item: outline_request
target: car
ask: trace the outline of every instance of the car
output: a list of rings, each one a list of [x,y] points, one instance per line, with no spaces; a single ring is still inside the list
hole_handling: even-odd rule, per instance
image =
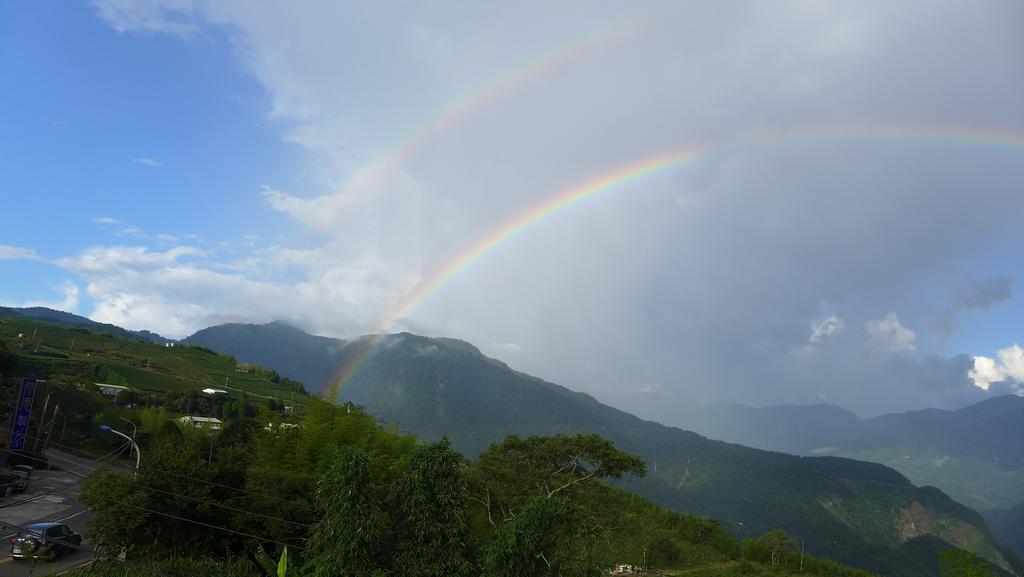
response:
[[[51,560],[66,552],[71,552],[79,549],[82,542],[82,534],[72,531],[66,524],[54,523],[37,523],[26,527],[11,540],[11,556],[15,559],[30,559]]]
[[[0,469],[0,497],[5,497],[9,491],[13,492],[12,489],[15,483],[14,475],[12,474],[10,470],[4,469]]]
[[[12,467],[12,470],[17,472],[18,471],[23,472],[27,477],[31,477],[32,473],[34,469],[32,466],[25,464],[17,464]]]
[[[23,493],[27,490],[28,480],[28,476],[24,471],[18,470],[13,470],[9,481],[10,487],[14,492]]]

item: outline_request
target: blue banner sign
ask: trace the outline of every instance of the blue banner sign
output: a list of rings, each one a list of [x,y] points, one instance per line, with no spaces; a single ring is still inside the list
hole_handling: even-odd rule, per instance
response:
[[[11,425],[11,433],[9,445],[9,450],[24,451],[26,437],[28,433],[31,411],[38,382],[34,379],[23,379],[18,399],[18,404]]]

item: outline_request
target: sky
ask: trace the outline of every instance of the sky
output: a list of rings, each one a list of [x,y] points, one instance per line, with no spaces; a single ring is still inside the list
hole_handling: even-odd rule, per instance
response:
[[[954,408],[998,394],[1024,393],[1024,307],[1020,234],[1024,200],[1024,5],[1015,0],[617,2],[267,2],[247,0],[97,0],[93,2],[4,3],[0,11],[0,193],[5,219],[0,235],[0,305],[47,306],[179,339],[214,323],[284,320],[310,332],[343,338],[399,330],[465,339],[514,367],[644,415],[668,403],[719,400],[757,405],[835,403],[865,415],[924,407]]]

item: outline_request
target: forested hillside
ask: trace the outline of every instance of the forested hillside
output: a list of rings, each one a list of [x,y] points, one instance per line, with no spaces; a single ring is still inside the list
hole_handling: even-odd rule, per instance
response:
[[[483,356],[473,345],[450,339],[431,339],[404,333],[391,336],[364,361],[355,377],[341,388],[341,398],[363,406],[379,418],[429,440],[448,435],[456,449],[470,457],[509,434],[534,435],[597,433],[614,441],[616,445],[643,458],[650,473],[643,479],[624,481],[623,486],[671,508],[721,519],[732,532],[753,537],[778,526],[803,539],[807,550],[890,575],[933,575],[935,553],[952,543],[966,547],[1007,570],[1022,573],[1016,557],[995,542],[980,515],[952,501],[938,490],[915,487],[900,474],[883,466],[843,459],[798,457],[709,440],[697,434],[648,422],[604,405],[590,397],[512,370],[500,362]],[[366,347],[348,346],[338,358],[343,365]]]

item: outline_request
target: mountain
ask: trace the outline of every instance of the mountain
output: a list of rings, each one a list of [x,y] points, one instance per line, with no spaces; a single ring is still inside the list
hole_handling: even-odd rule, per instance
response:
[[[623,481],[621,486],[671,508],[718,519],[741,537],[756,536],[780,526],[804,542],[807,551],[888,575],[936,575],[935,554],[953,544],[973,551],[1007,571],[1024,576],[1024,568],[1012,553],[994,541],[981,515],[957,503],[935,488],[914,486],[902,474],[884,466],[835,457],[800,457],[711,440],[694,433],[644,420],[601,403],[591,397],[513,370],[463,341],[403,334],[386,336],[366,359],[361,356],[371,342],[363,339],[347,342],[332,360],[340,363],[320,370],[318,374],[337,374],[344,363],[361,361],[353,379],[342,387],[341,398],[362,406],[379,418],[428,440],[448,436],[456,448],[470,457],[509,434],[597,433],[614,441],[618,447],[641,456],[649,466],[647,478]],[[259,329],[237,327],[236,339],[258,340]],[[270,359],[253,357],[253,361],[294,377]],[[237,341],[221,352],[241,353]]]
[[[227,390],[227,397],[242,397],[270,398],[304,405],[307,401],[299,383],[289,381],[269,371],[255,366],[241,365],[232,357],[215,353],[209,349],[176,344],[160,345],[149,341],[116,337],[109,331],[97,333],[83,327],[75,327],[16,316],[0,317],[0,373],[8,377],[30,377],[49,379],[57,375],[79,377],[82,381],[127,386],[142,392],[206,396],[199,392],[208,387]]]
[[[302,382],[312,391],[321,391],[332,381],[341,362],[345,341],[326,337],[311,335],[282,322],[273,322],[264,325],[234,323],[215,326],[201,330],[183,340],[183,344],[203,346],[233,356],[241,362],[250,362],[273,368],[283,375]]]
[[[1024,406],[1024,398],[1008,395],[990,399],[955,411],[927,410],[888,415],[864,421],[865,430],[861,435],[838,444],[833,453],[886,464],[899,470],[915,482],[938,486],[960,501],[978,510],[1008,508],[1024,500]]]
[[[647,395],[632,408],[646,416],[714,438],[760,448],[798,454],[843,456],[885,464],[899,471],[916,484],[937,486],[959,501],[978,510],[1005,509],[1024,500],[1024,416],[1024,398],[1012,395],[996,397],[953,411],[932,409],[890,414],[870,419],[861,419],[847,410],[831,405],[753,407],[726,403],[704,403]]]
[[[986,511],[985,516],[994,534],[999,541],[1010,548],[1020,556],[1024,556],[1024,501],[1007,510],[1000,510]]]
[[[149,330],[135,331],[129,330],[112,324],[100,323],[84,317],[61,311],[44,307],[28,307],[22,308],[0,307],[0,318],[19,318],[35,320],[56,325],[75,328],[83,328],[98,334],[109,334],[119,338],[138,341],[151,342],[158,344],[165,344],[173,341]]]
[[[711,438],[768,450],[808,455],[856,437],[864,432],[864,424],[858,416],[850,411],[834,405],[784,405],[756,407],[734,403],[698,401],[655,393],[648,393],[625,399],[622,409],[652,420],[694,431]]]

